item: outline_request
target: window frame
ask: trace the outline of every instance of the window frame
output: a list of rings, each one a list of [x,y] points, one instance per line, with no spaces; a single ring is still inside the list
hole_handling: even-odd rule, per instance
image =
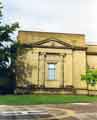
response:
[[[48,80],[51,81],[56,80],[56,63],[48,63]],[[54,67],[52,68],[50,68],[50,65],[54,65]],[[52,76],[53,76],[53,77],[52,78]]]

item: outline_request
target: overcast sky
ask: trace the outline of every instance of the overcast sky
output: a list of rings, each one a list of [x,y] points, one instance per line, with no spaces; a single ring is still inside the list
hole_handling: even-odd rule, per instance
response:
[[[1,0],[3,1],[4,11],[4,18],[5,22],[12,23],[16,21],[20,23],[20,29],[23,30],[32,30],[56,32],[73,33],[82,33],[86,35],[86,38],[87,42],[97,43],[97,0]]]

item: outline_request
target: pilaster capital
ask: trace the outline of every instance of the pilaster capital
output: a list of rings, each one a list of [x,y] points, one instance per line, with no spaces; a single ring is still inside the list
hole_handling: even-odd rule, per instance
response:
[[[61,58],[62,57],[65,57],[66,55],[66,53],[60,53]]]
[[[39,52],[39,54],[45,56],[46,54],[46,52]]]

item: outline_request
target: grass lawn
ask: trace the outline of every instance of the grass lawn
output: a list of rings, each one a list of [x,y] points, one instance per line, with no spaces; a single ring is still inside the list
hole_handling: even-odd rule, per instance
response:
[[[0,96],[0,104],[13,105],[24,105],[39,104],[62,104],[67,103],[82,102],[97,102],[97,96],[82,96],[66,95],[3,95],[5,96]]]

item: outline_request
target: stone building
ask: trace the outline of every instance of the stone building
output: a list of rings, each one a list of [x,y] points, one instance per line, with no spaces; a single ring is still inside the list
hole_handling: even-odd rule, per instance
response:
[[[17,91],[19,91],[23,90],[23,91],[27,90],[33,93],[58,93],[70,94],[74,93],[79,94],[87,94],[87,89],[85,81],[81,81],[81,74],[85,74],[87,65],[92,68],[96,68],[97,66],[97,46],[95,45],[90,45],[86,44],[85,37],[83,34],[60,33],[42,32],[28,31],[19,31],[18,36],[18,41],[22,46],[22,48],[18,50],[17,55],[18,55],[17,60],[17,70],[16,83]],[[96,94],[97,86],[95,88],[90,86],[91,93]]]

